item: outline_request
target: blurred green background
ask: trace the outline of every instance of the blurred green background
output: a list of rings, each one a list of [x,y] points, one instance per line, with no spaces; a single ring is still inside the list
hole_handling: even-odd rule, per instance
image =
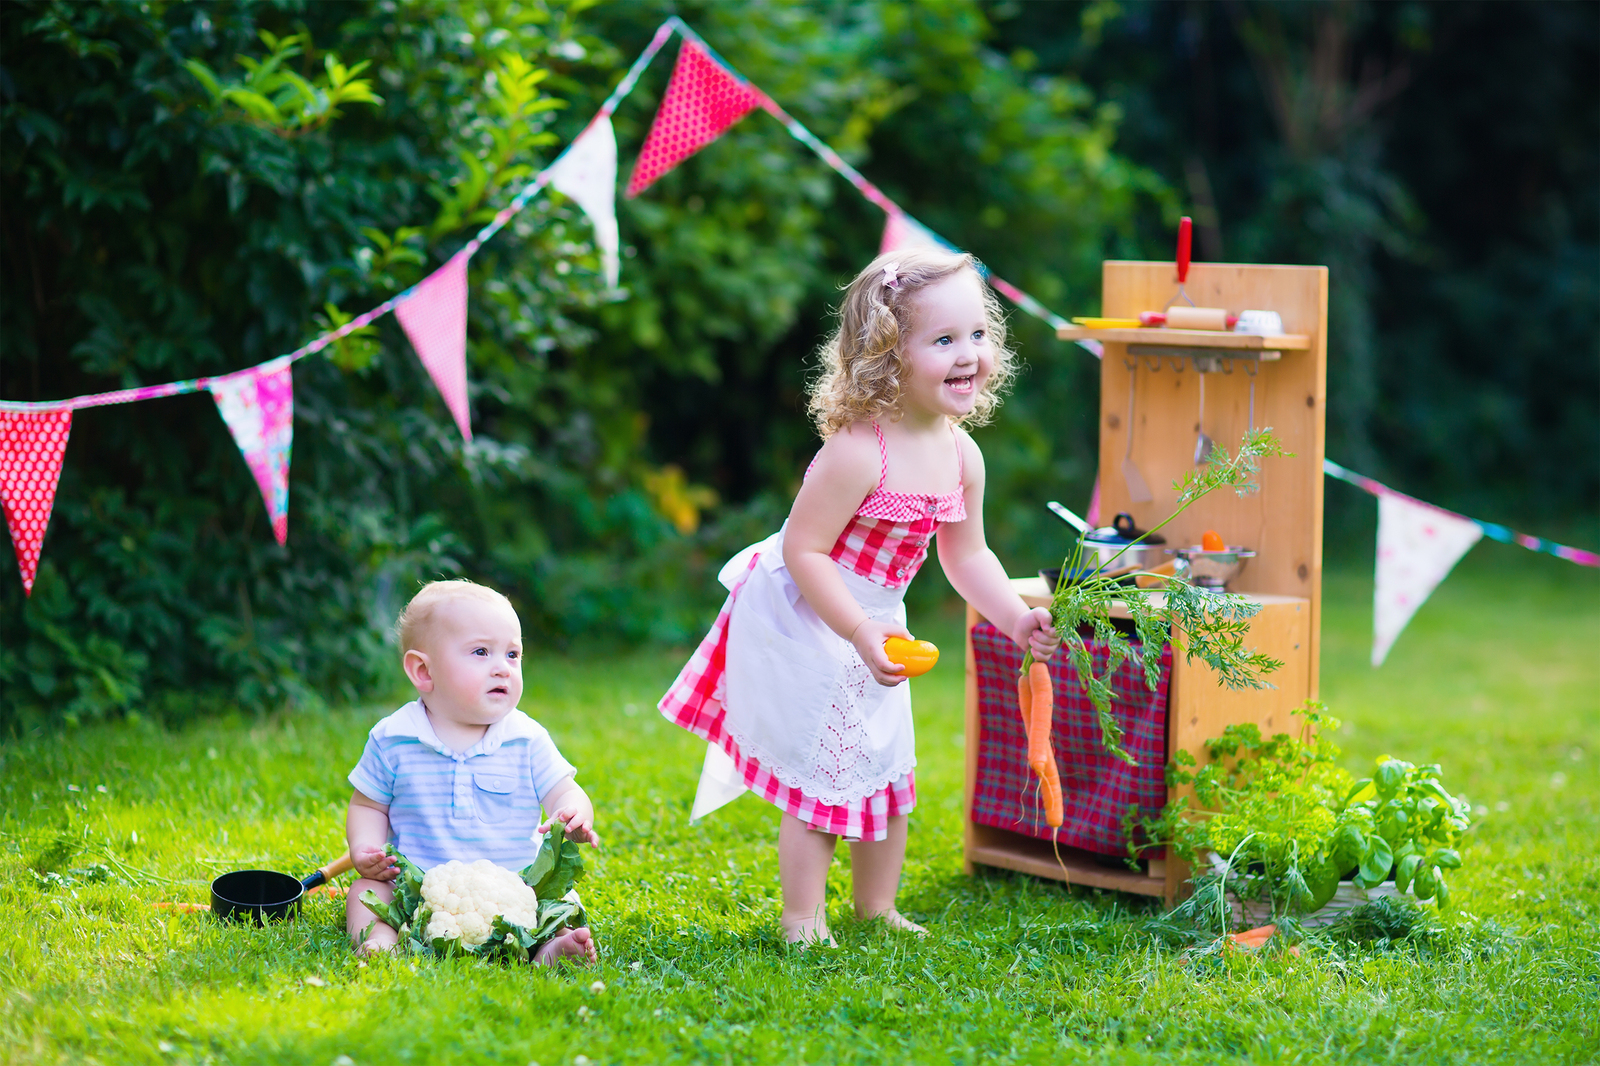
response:
[[[666,15],[679,13],[723,55],[907,209],[1063,315],[1096,313],[1102,258],[1170,258],[1177,216],[1195,216],[1197,259],[1328,264],[1331,274],[1328,455],[1438,505],[1592,548],[1600,541],[1600,291],[1600,6],[1562,3],[692,3],[348,2],[16,3],[0,6],[0,397],[28,401],[235,370],[277,356],[418,280],[460,246],[580,129]],[[469,347],[475,441],[465,447],[393,318],[298,366],[288,548],[274,545],[255,485],[206,394],[78,412],[34,597],[0,579],[0,729],[14,733],[133,711],[165,718],[351,700],[392,684],[385,630],[419,579],[460,573],[510,592],[532,641],[590,649],[695,639],[718,605],[715,567],[779,521],[817,442],[803,415],[802,388],[840,286],[876,251],[883,215],[759,112],[618,210],[625,248],[622,293],[604,291],[585,218],[559,194],[543,195],[472,260]],[[1095,467],[1095,361],[1019,311],[1010,320],[1027,368],[998,422],[978,435],[990,467],[990,541],[1014,572],[1032,571],[1061,539],[1041,500],[1086,501]],[[326,90],[330,59],[359,71],[382,101],[270,115],[209,91],[193,65],[238,86],[269,58]],[[1374,505],[1360,492],[1329,484],[1328,556],[1337,567],[1370,559]],[[615,118],[625,172],[645,135],[677,45],[658,58]],[[931,567],[913,608],[937,608],[950,591]]]

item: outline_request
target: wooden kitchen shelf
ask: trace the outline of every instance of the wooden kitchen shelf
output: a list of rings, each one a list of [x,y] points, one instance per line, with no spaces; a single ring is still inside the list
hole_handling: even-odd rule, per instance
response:
[[[1264,335],[1220,331],[1169,329],[1162,327],[1099,329],[1072,326],[1057,329],[1057,338],[1063,340],[1093,339],[1108,343],[1121,343],[1192,348],[1214,348],[1253,351],[1274,350],[1305,350],[1311,348],[1311,338],[1303,334]]]

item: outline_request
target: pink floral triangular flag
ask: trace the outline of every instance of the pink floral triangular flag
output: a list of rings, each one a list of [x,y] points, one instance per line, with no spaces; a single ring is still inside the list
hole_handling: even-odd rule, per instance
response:
[[[259,487],[276,542],[286,544],[287,535],[288,480],[293,430],[293,397],[291,364],[287,358],[280,358],[250,369],[207,382],[221,415]]]

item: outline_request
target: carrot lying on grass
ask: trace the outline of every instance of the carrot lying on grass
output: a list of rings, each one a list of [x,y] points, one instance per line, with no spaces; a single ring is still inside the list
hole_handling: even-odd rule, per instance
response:
[[[1053,720],[1053,692],[1048,670],[1044,663],[1034,662],[1027,674],[1020,677],[1018,684],[1019,700],[1028,747],[1028,763],[1040,781],[1043,791],[1045,823],[1052,827],[1060,827],[1064,821],[1063,800],[1058,768],[1051,747]]]

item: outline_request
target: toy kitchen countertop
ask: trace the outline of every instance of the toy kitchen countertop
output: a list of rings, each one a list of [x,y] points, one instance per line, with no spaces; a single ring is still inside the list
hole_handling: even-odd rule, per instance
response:
[[[1010,584],[1029,607],[1050,606],[1051,590],[1042,578],[1036,576],[1012,578]],[[1264,607],[1294,604],[1309,604],[1309,598],[1265,593],[1239,592],[1247,599]],[[1130,618],[1125,605],[1118,603],[1112,607],[1112,618]],[[1147,592],[1153,606],[1164,605],[1164,593],[1157,591]]]

